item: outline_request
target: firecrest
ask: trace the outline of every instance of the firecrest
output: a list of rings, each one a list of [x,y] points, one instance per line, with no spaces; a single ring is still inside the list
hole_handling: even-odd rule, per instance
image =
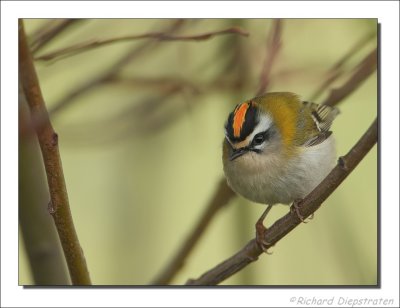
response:
[[[225,125],[225,138],[223,144],[223,168],[229,186],[237,193],[254,202],[268,204],[267,209],[256,224],[257,242],[262,246],[269,244],[263,240],[264,231],[263,220],[273,205],[278,204],[289,204],[298,199],[302,199],[316,187],[327,175],[332,169],[336,161],[335,142],[330,129],[332,123],[339,112],[336,108],[303,101],[296,94],[287,92],[275,92],[265,94],[239,104],[235,108],[230,114]],[[298,211],[299,218],[303,220]]]

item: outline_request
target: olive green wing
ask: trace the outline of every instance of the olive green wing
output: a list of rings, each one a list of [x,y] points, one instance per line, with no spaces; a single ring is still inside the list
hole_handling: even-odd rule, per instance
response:
[[[305,125],[308,137],[303,141],[302,145],[307,147],[316,145],[321,143],[325,140],[333,133],[329,130],[336,116],[340,113],[338,109],[334,107],[324,105],[320,105],[310,102],[303,102],[303,114],[306,118],[305,122],[308,123]]]

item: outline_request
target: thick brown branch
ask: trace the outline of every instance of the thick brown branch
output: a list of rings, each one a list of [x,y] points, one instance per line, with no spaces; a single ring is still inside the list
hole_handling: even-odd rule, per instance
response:
[[[61,160],[58,148],[58,136],[53,129],[45,105],[30,51],[27,42],[22,20],[19,20],[19,78],[27,101],[30,108],[31,116],[34,120],[39,115],[43,120],[41,125],[36,127],[36,131],[40,146],[46,171],[47,178],[50,196],[49,210],[54,220],[63,249],[71,278],[72,283],[76,285],[87,285],[91,283],[85,259],[75,230],[69,205],[68,197],[63,172]]]
[[[98,40],[78,43],[78,44],[61,49],[55,51],[35,58],[35,60],[45,60],[43,61],[53,60],[59,58],[65,58],[76,54],[107,45],[115,43],[135,40],[144,39],[152,39],[162,41],[200,41],[210,39],[214,37],[219,35],[230,34],[238,34],[244,36],[250,35],[245,31],[237,27],[233,27],[227,29],[204,33],[203,34],[182,36],[174,36],[164,32],[155,32],[136,35],[125,36],[121,37],[103,40]]]
[[[53,220],[43,208],[48,202],[48,188],[44,171],[41,154],[38,142],[32,135],[27,138],[19,138],[18,151],[18,213],[20,230],[30,267],[34,285],[66,285],[71,284],[70,276],[67,269],[65,259],[56,229]],[[19,83],[19,122],[30,122],[31,116],[21,85]]]
[[[185,260],[197,242],[208,226],[214,216],[222,206],[227,204],[230,200],[235,195],[231,189],[227,185],[225,179],[221,179],[219,186],[218,184],[217,192],[212,199],[200,220],[194,228],[192,232],[184,242],[181,248],[180,248],[175,256],[165,269],[163,273],[161,273],[159,277],[154,280],[153,285],[161,285],[168,284],[176,274],[180,270],[184,264]]]
[[[318,209],[321,205],[355,168],[377,142],[378,134],[378,126],[377,119],[374,121],[366,132],[349,152],[345,156],[340,158],[337,165],[330,173],[307,197],[297,203],[301,210],[300,214],[304,217],[308,217]],[[263,252],[254,238],[242,249],[237,253],[225,261],[203,274],[200,278],[188,281],[187,285],[214,285],[218,284],[242,269],[249,264],[257,259]],[[272,243],[266,247],[272,247],[281,239],[301,223],[296,213],[291,211],[274,223],[267,231],[265,235],[266,242]]]
[[[334,106],[354,91],[359,86],[376,70],[377,66],[377,50],[376,48],[362,60],[348,80],[340,88],[332,89],[330,94],[326,100],[324,100],[322,104],[330,106]]]

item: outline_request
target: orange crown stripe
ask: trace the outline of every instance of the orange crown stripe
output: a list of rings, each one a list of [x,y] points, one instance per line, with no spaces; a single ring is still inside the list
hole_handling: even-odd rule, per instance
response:
[[[233,125],[234,136],[236,137],[240,137],[240,133],[245,120],[246,113],[250,105],[249,103],[244,103],[239,106],[236,109],[234,114]]]

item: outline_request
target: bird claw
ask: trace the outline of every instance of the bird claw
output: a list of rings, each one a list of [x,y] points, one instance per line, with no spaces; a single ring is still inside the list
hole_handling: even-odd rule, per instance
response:
[[[268,251],[269,246],[271,246],[271,242],[270,244],[266,239],[265,241],[265,234],[267,230],[263,224],[258,222],[257,221],[256,228],[256,241],[258,245],[263,251],[265,253],[270,255],[273,253]]]
[[[261,238],[258,242],[259,247],[263,250],[263,252],[269,255],[271,255],[274,253],[267,250],[270,248],[267,246],[271,246],[271,243],[268,242],[262,239]]]
[[[304,223],[308,223],[309,222],[305,220],[307,219],[312,220],[314,216],[314,213],[313,213],[308,217],[304,218],[304,216],[300,214],[300,208],[301,208],[299,204],[301,200],[302,199],[295,199],[290,209],[291,212],[295,212],[300,221]]]

